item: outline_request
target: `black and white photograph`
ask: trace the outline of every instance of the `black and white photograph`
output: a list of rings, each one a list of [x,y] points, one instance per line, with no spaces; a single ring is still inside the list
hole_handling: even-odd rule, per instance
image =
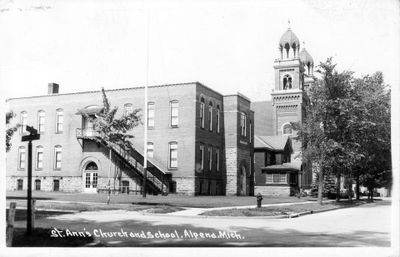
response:
[[[4,116],[1,157],[2,217],[2,256],[120,256],[124,254],[139,256],[169,255],[178,256],[230,255],[283,256],[399,256],[399,140],[400,2],[395,0],[380,1],[374,0],[231,0],[134,0],[81,0],[0,0],[0,81],[1,109]]]

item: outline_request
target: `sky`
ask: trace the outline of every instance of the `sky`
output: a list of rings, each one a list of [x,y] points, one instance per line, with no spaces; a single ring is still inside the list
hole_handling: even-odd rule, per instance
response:
[[[184,1],[105,1],[64,1],[60,0],[48,1],[33,0],[29,1],[6,0],[0,2],[0,84],[2,93],[6,98],[47,94],[47,83],[54,82],[60,84],[60,93],[128,87],[198,81],[223,94],[242,93],[253,101],[268,100],[274,81],[273,61],[278,57],[278,42],[283,33],[290,27],[313,58],[316,65],[332,56],[339,70],[354,70],[358,76],[383,70],[386,83],[394,86],[399,84],[399,34],[399,2],[394,0],[380,1],[361,0],[339,1],[300,0],[282,1],[239,1]]]

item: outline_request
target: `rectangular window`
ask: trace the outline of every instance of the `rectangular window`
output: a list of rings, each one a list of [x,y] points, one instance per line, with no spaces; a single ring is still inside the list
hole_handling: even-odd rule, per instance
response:
[[[21,147],[19,148],[18,159],[19,159],[18,162],[18,169],[23,170],[24,170],[26,165],[25,166],[26,158],[26,152],[25,147]]]
[[[59,191],[59,180],[54,180],[53,183],[53,191]]]
[[[147,145],[147,157],[152,158],[153,158],[154,154],[154,143],[152,142],[148,142]]]
[[[246,137],[246,115],[245,113],[241,113],[240,116],[240,130],[241,136]]]
[[[269,173],[267,174],[266,175],[266,183],[271,184],[287,184],[287,174],[285,173]]]
[[[98,173],[93,173],[92,188],[97,188],[98,178]]]
[[[209,130],[210,131],[214,130],[213,129],[213,118],[212,120],[213,115],[212,106],[209,106],[208,116]]]
[[[54,168],[57,169],[61,169],[62,159],[62,150],[61,146],[56,146],[55,149],[55,161]]]
[[[204,169],[204,145],[200,144],[200,155],[199,153],[200,157],[200,166],[202,172]]]
[[[178,117],[179,113],[179,102],[177,101],[172,101],[170,104],[170,110],[171,120],[170,118],[171,127],[178,127],[179,119]]]
[[[124,107],[124,115],[127,116],[133,113],[133,108],[132,104],[128,103],[129,104],[125,104]]]
[[[170,143],[169,144],[169,168],[174,169],[178,168],[178,144],[176,142],[172,142]]]
[[[44,133],[45,129],[45,112],[43,111],[39,111],[38,114],[38,132],[40,133]]]
[[[153,128],[155,124],[155,103],[153,102],[149,102],[148,104],[147,123],[148,128]]]
[[[36,169],[42,169],[43,167],[43,147],[37,147],[36,150]]]
[[[252,123],[250,120],[249,127],[249,141],[251,144],[252,140]]]
[[[209,147],[208,150],[208,167],[209,171],[212,171],[212,147]]]
[[[22,179],[18,179],[17,182],[17,190],[23,190],[23,180]]]
[[[91,186],[91,175],[90,173],[86,173],[85,182],[85,188],[90,188]]]
[[[39,180],[35,180],[35,190],[40,191],[41,189],[41,181]]]
[[[27,118],[27,112],[23,111],[22,113],[21,111],[21,129],[20,133],[22,134],[27,133],[26,128],[28,119],[27,121],[28,116]]]
[[[200,124],[201,128],[204,128],[204,120],[205,108],[205,104],[202,102],[200,105]]]
[[[266,183],[273,183],[273,174],[266,174]]]
[[[64,118],[63,114],[63,110],[59,109],[57,109],[56,118],[56,133],[62,133],[63,131],[63,120],[64,122],[63,116]]]

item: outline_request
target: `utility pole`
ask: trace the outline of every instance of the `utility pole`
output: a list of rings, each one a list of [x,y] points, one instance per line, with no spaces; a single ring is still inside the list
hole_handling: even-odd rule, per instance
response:
[[[29,237],[32,233],[32,141],[35,140],[39,140],[40,138],[40,134],[38,134],[37,130],[30,126],[26,126],[26,130],[31,134],[29,135],[22,136],[22,142],[28,141],[28,172],[28,179],[27,200],[27,234]]]

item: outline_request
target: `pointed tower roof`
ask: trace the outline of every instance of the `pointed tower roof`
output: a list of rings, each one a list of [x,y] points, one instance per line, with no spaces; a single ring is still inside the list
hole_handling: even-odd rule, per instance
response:
[[[300,45],[298,37],[297,37],[291,29],[292,28],[288,28],[286,32],[282,35],[279,44],[280,46],[284,47],[287,42],[290,46],[292,46],[294,42],[298,47]]]

